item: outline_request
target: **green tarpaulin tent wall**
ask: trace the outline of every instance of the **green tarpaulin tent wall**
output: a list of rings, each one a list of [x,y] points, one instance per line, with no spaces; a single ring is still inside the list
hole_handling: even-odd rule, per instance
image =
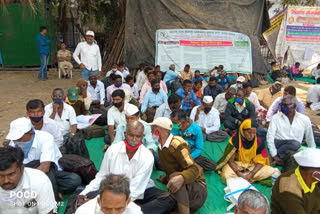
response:
[[[6,11],[0,6],[0,46],[3,62],[3,66],[29,66],[40,65],[40,59],[36,43],[36,36],[39,32],[39,28],[43,25],[47,27],[49,40],[52,40],[51,48],[52,56],[55,56],[56,51],[55,32],[53,27],[52,20],[48,17],[51,17],[42,5],[36,5],[36,13],[33,13],[31,9],[28,5],[16,4],[10,4],[6,7]]]

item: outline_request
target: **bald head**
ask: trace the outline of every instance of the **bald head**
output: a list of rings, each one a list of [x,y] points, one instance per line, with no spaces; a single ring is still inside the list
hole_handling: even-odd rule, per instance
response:
[[[144,136],[144,127],[142,123],[138,121],[134,121],[132,122],[127,123],[126,131],[125,136],[127,142],[130,146],[134,147],[138,145],[139,145],[140,141],[141,143]]]
[[[137,130],[142,132],[143,134],[144,130],[144,127],[142,123],[138,121],[131,121],[133,122],[128,122],[126,128],[126,132],[133,131]]]

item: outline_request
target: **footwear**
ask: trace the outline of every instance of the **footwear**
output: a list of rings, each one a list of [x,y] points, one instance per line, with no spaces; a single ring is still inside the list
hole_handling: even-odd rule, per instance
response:
[[[65,77],[67,79],[69,79],[69,77],[67,73]]]
[[[62,78],[66,77],[62,74],[61,78]]]

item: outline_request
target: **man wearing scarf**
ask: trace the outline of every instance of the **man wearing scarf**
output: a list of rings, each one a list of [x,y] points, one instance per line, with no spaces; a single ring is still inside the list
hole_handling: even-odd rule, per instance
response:
[[[264,144],[261,139],[257,137],[256,133],[257,129],[257,125],[254,120],[249,118],[243,121],[240,126],[239,131],[232,136],[229,140],[229,143],[225,149],[221,158],[218,162],[216,169],[217,173],[221,175],[222,181],[225,185],[227,179],[237,177],[241,177],[250,182],[251,183],[258,181],[262,184],[269,186],[272,186],[272,181],[271,176],[276,172],[275,169],[269,166],[270,165],[267,150]]]
[[[98,195],[99,185],[106,175],[111,173],[116,174],[122,174],[128,177],[130,181],[130,196],[133,202],[134,202],[140,205],[144,214],[153,213],[168,213],[175,205],[175,200],[169,196],[163,196],[165,191],[156,188],[153,181],[150,178],[153,168],[154,159],[152,154],[142,143],[144,128],[143,124],[137,121],[127,123],[125,134],[125,140],[111,145],[105,154],[99,171],[94,180],[91,181],[80,194],[78,198],[78,206],[79,206],[88,201],[87,194],[92,195],[94,190]]]

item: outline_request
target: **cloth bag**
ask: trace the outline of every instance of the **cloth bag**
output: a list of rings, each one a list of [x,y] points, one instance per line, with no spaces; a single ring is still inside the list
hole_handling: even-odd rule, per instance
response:
[[[71,138],[70,136],[66,136],[64,140],[63,149],[62,155],[63,154],[74,154],[79,155],[86,158],[90,159],[89,152],[85,143],[85,140],[82,132],[80,131],[79,131]]]
[[[89,127],[81,130],[83,133],[83,135],[85,140],[89,140],[93,138],[105,137],[103,136],[107,135],[105,133],[105,128],[102,127],[97,125],[93,125]]]
[[[235,177],[237,178],[230,178],[226,180],[227,186],[224,190],[225,190],[226,194],[224,197],[225,200],[232,203],[232,204],[227,207],[227,211],[229,211],[238,203],[238,199],[242,192],[248,189],[250,189],[258,191],[255,187],[246,180],[240,177]]]

